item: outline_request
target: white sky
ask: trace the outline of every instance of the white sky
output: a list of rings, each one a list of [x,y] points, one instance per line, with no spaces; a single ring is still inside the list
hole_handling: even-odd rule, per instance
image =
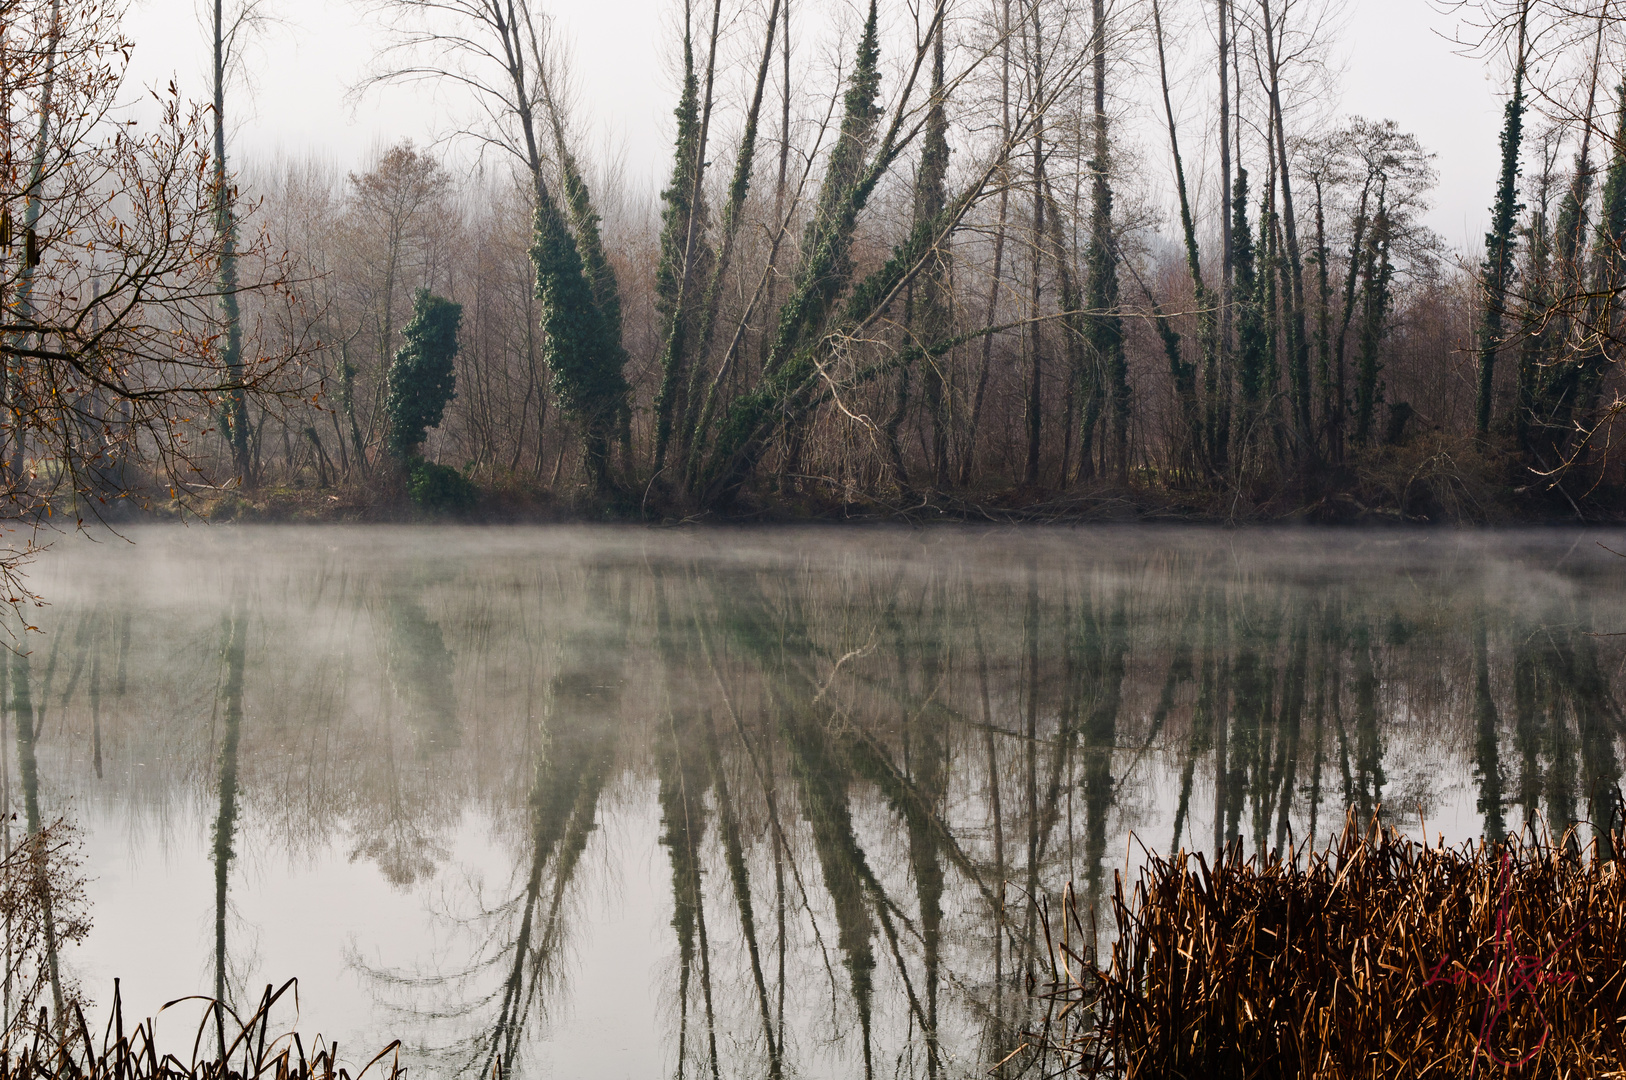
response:
[[[1483,61],[1456,55],[1448,39],[1456,18],[1442,14],[1426,0],[1349,0],[1332,58],[1344,67],[1337,113],[1394,119],[1436,154],[1440,181],[1427,222],[1455,247],[1478,247],[1487,222],[1497,164],[1501,98]],[[262,35],[250,56],[253,83],[227,103],[240,159],[283,151],[319,151],[346,169],[360,165],[373,147],[409,137],[422,144],[448,129],[449,120],[422,91],[401,87],[371,90],[358,104],[347,101],[346,90],[362,76],[377,44],[356,5],[338,0],[264,0],[266,10],[281,22]],[[670,25],[680,0],[554,0],[548,6],[571,47],[580,97],[575,120],[592,148],[610,144],[624,150],[628,181],[654,191],[668,165],[667,133],[674,94],[662,28]],[[201,98],[206,92],[207,53],[199,0],[134,0],[125,29],[136,45],[130,86],[155,85],[177,77],[184,94]]]

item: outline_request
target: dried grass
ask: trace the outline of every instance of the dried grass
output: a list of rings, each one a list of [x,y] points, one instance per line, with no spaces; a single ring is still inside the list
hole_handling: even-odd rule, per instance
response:
[[[71,1007],[67,1024],[53,1024],[43,1008],[34,1021],[14,1026],[0,1038],[0,1080],[363,1080],[367,1075],[382,1080],[400,1080],[399,1041],[392,1042],[354,1074],[339,1064],[338,1046],[317,1038],[308,1053],[298,1033],[273,1035],[270,1029],[272,1006],[296,985],[291,981],[275,992],[268,985],[255,1012],[245,1019],[207,999],[180,999],[205,1003],[189,1061],[159,1051],[153,1020],[147,1020],[126,1033],[117,983],[109,1020],[98,1045],[79,1006]]]
[[[1525,834],[1502,843],[1428,847],[1372,822],[1363,831],[1351,814],[1339,839],[1326,850],[1306,857],[1245,857],[1235,845],[1210,867],[1201,854],[1150,859],[1128,897],[1119,874],[1110,906],[1117,933],[1105,966],[1095,963],[1093,916],[1081,914],[1070,887],[1064,897],[1059,940],[1052,938],[1053,978],[1047,1022],[1028,1041],[1024,1056],[1040,1075],[1181,1078],[1377,1078],[1511,1076],[1535,1078],[1619,1076],[1626,1065],[1626,874],[1612,856],[1622,839],[1579,847],[1574,835]]]

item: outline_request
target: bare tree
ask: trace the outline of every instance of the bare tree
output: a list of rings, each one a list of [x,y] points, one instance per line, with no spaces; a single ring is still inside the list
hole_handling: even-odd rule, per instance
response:
[[[237,266],[234,294],[254,296],[263,313],[292,304],[284,262],[258,234],[243,243],[219,232],[217,177],[202,112],[187,111],[173,92],[161,101],[160,119],[147,129],[109,120],[126,45],[96,5],[54,0],[15,8],[15,27],[35,36],[8,35],[6,49],[34,59],[16,65],[7,86],[10,108],[27,107],[42,119],[25,135],[13,125],[4,134],[6,202],[21,196],[27,207],[20,249],[9,234],[10,210],[0,211],[0,238],[7,253],[0,289],[25,299],[0,323],[0,351],[9,366],[6,407],[11,462],[3,495],[13,515],[42,520],[60,506],[81,517],[99,515],[111,501],[133,493],[143,461],[177,495],[209,475],[204,436],[231,401],[257,399],[274,408],[280,394],[307,394],[311,379],[301,365],[314,343],[307,338],[256,348],[256,356],[228,366],[217,345],[226,330],[221,271],[228,259]]]

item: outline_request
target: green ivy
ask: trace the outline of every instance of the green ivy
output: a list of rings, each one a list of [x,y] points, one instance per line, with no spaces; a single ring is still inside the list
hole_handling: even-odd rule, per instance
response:
[[[609,453],[612,435],[627,406],[628,388],[622,369],[626,353],[612,335],[584,271],[582,258],[557,206],[544,189],[539,189],[532,252],[546,342],[545,359],[552,374],[552,385],[562,407],[583,425],[586,463],[595,488],[601,492],[610,488]]]
[[[461,472],[451,467],[417,459],[411,464],[407,485],[411,501],[421,509],[433,513],[458,515],[472,510],[478,498],[478,491],[472,482]]]
[[[455,397],[455,362],[462,309],[461,305],[419,288],[414,300],[414,314],[402,333],[406,344],[398,351],[389,369],[387,410],[388,420],[387,446],[392,456],[403,462],[415,457],[426,436],[427,430],[440,424],[446,404]]]
[[[690,34],[686,28],[684,43],[684,84],[676,111],[677,135],[671,184],[660,194],[663,202],[660,258],[656,275],[656,309],[662,320],[661,379],[655,399],[656,442],[655,461],[657,470],[663,465],[676,411],[680,410],[691,335],[689,323],[695,320],[686,282],[698,273],[704,275],[710,267],[709,250],[703,239],[706,225],[706,210],[703,198],[696,200],[695,182],[701,158],[698,87]]]

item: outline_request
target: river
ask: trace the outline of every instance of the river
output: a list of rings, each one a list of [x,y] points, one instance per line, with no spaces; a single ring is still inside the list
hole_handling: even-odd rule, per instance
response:
[[[267,985],[297,977],[299,1001],[278,1019],[336,1039],[353,1063],[397,1036],[419,1076],[488,1075],[497,1059],[518,1077],[976,1077],[1016,1045],[1046,971],[1041,920],[1066,882],[1106,921],[1114,879],[1152,852],[1324,845],[1354,812],[1448,844],[1540,823],[1589,842],[1592,822],[1618,821],[1626,576],[1619,531],[1224,531],[1212,529],[470,528],[430,527],[143,527],[97,541],[64,536],[33,565],[28,657],[9,666],[4,783],[18,836],[26,797],[78,827],[88,933],[60,961],[102,1018],[118,977],[128,1022],[184,995],[216,993],[249,1010]],[[177,1006],[159,1027],[189,1048],[194,1020]],[[34,724],[14,723],[22,684]]]

